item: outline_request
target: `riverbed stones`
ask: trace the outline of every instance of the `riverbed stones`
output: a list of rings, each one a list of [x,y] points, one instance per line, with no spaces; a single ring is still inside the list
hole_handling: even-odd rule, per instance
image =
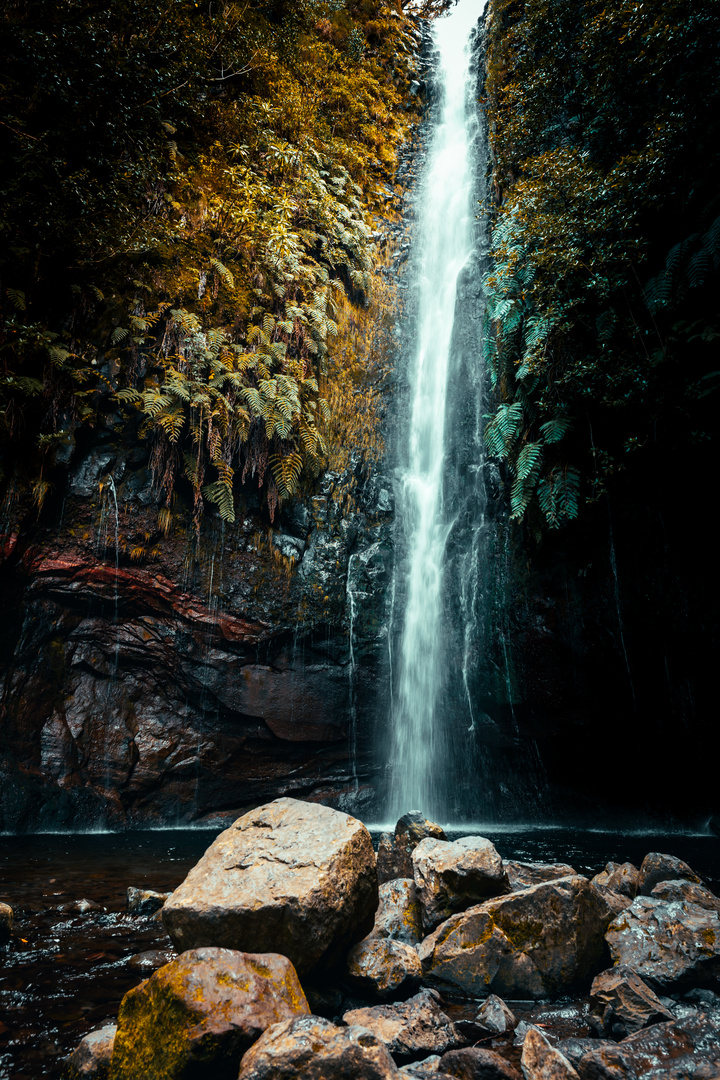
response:
[[[571,865],[563,863],[536,863],[507,860],[503,860],[503,866],[507,874],[511,892],[531,887],[537,884],[567,876],[573,876],[578,873]]]
[[[413,878],[401,878],[381,883],[379,890],[379,905],[375,917],[375,922],[370,937],[388,938],[411,945],[419,943],[423,938],[422,923],[422,910]]]
[[[136,916],[150,916],[160,910],[173,893],[169,892],[160,892],[132,887],[127,888],[127,905],[129,913]]]
[[[238,1080],[333,1080],[347,1077],[356,1080],[390,1080],[398,1077],[398,1070],[383,1041],[364,1027],[355,1025],[340,1027],[325,1019],[314,1016],[278,1023],[267,1030],[242,1059]]]
[[[503,1000],[495,994],[490,994],[481,1006],[474,1020],[475,1025],[486,1035],[498,1036],[515,1029],[517,1025],[517,1018]]]
[[[352,982],[360,988],[380,999],[387,999],[409,993],[416,989],[422,979],[422,966],[416,951],[411,945],[386,938],[374,938],[370,937],[354,946],[350,951],[347,958],[347,969]]]
[[[639,870],[637,884],[637,894],[643,896],[651,895],[653,888],[662,881],[669,880],[685,880],[699,884],[703,884],[700,878],[687,863],[673,856],[654,852],[645,856]]]
[[[590,1051],[581,1058],[578,1068],[582,1080],[677,1080],[716,1080],[720,1073],[720,1015],[700,1013],[680,1021],[655,1024],[625,1038],[613,1048],[606,1045]]]
[[[452,917],[436,929],[418,948],[426,980],[446,992],[482,997],[491,992],[507,998],[526,999],[553,998],[587,986],[592,976],[603,968],[606,955],[604,936],[612,915],[610,908],[585,877],[568,876],[485,902]]]
[[[109,1074],[114,1042],[118,1025],[110,1024],[91,1032],[82,1039],[67,1060],[65,1074],[68,1080],[106,1080]]]
[[[490,1049],[478,1047],[469,1047],[449,1051],[440,1058],[439,1071],[449,1075],[459,1080],[522,1080],[519,1071],[498,1053]]]
[[[163,923],[178,951],[208,945],[264,952],[278,952],[290,959],[300,974],[341,961],[350,946],[372,930],[378,899],[376,864],[370,833],[357,819],[324,806],[283,797],[244,815],[218,837],[161,910]]]
[[[656,989],[663,990],[696,986],[716,986],[720,981],[720,914],[696,904],[676,901],[668,902],[648,896],[638,896],[628,908],[611,923],[607,933],[607,939],[614,964],[628,966]]]
[[[590,999],[592,1008],[591,1021],[601,1034],[618,1040],[651,1024],[675,1019],[653,992],[632,969],[621,964],[596,976],[591,986]]]
[[[12,907],[6,903],[0,902],[0,943],[6,942],[9,938],[12,931],[14,915]]]
[[[126,994],[121,1003],[110,1074],[112,1080],[178,1080],[208,1074],[215,1080],[235,1080],[242,1055],[267,1027],[310,1013],[294,967],[286,957],[275,954],[253,954],[211,947],[187,951]]]
[[[422,910],[424,927],[427,933],[451,916],[485,899],[510,892],[510,884],[500,856],[491,841],[479,836],[471,836],[452,842],[429,837],[421,841],[412,853],[413,875]]]
[[[521,1060],[521,1067],[525,1080],[580,1080],[578,1073],[570,1062],[560,1050],[552,1045],[544,1034],[538,1027],[531,1025],[528,1030],[524,1039]]]
[[[343,1017],[344,1023],[352,1025],[362,1025],[371,1031],[386,1044],[391,1054],[401,1063],[431,1054],[442,1054],[449,1050],[466,1045],[466,1040],[440,1006],[438,995],[431,990],[423,990],[405,1002],[361,1008],[346,1012]]]

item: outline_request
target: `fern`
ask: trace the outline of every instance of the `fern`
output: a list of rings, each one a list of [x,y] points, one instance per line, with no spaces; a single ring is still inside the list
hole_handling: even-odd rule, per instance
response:
[[[545,443],[550,444],[555,443],[561,440],[569,428],[571,423],[568,417],[556,417],[551,420],[541,425],[539,430],[543,437]]]

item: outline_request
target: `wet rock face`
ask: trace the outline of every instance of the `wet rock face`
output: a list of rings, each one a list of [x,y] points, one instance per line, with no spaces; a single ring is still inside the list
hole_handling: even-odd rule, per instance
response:
[[[220,835],[162,908],[162,920],[176,947],[180,950],[206,945],[281,953],[292,961],[300,973],[339,962],[349,947],[372,929],[378,898],[375,857],[369,832],[358,820],[324,806],[281,798],[242,817]]]
[[[485,1048],[469,1047],[448,1052],[440,1059],[439,1070],[459,1080],[521,1080],[521,1075],[516,1068],[495,1051]]]
[[[562,1052],[551,1044],[541,1030],[534,1026],[530,1026],[523,1044],[521,1063],[523,1074],[526,1080],[579,1080],[578,1073]]]
[[[271,540],[260,515],[249,509],[235,526],[219,529],[208,516],[198,543],[187,520],[173,516],[167,536],[160,528],[155,496],[137,485],[138,472],[116,448],[85,456],[68,495],[46,533],[35,533],[32,547],[19,522],[11,550],[0,543],[0,586],[6,601],[0,644],[0,717],[5,743],[0,779],[8,794],[0,809],[0,829],[121,827],[195,821],[293,793],[349,808],[368,793],[364,784],[357,794],[353,776],[368,769],[368,747],[383,652],[391,513],[371,513],[359,490],[356,510],[343,518],[331,494],[341,479],[328,473],[315,506],[288,508]],[[348,589],[356,589],[359,614],[353,628],[355,667],[353,698],[357,730],[355,770],[348,740],[351,694],[348,639]],[[118,499],[117,542],[115,511],[107,480],[114,473]]]
[[[644,858],[638,873],[636,893],[642,896],[649,896],[656,885],[666,880],[683,880],[702,885],[702,881],[688,864],[676,857],[661,853],[650,853]]]
[[[68,1080],[107,1080],[112,1056],[114,1043],[118,1025],[111,1024],[90,1033],[82,1039],[67,1061],[66,1072]]]
[[[614,963],[628,966],[654,987],[662,989],[697,986],[717,986],[720,982],[720,913],[690,902],[668,901],[640,895],[627,909],[612,922],[608,930],[607,939]]]
[[[186,952],[125,995],[121,1004],[110,1072],[111,1080],[175,1080],[207,1073],[220,1080],[235,1080],[242,1055],[267,1027],[310,1012],[293,965],[283,956],[271,954],[250,954],[226,949],[206,948]]]
[[[716,1014],[700,1014],[684,1020],[653,1025],[627,1037],[615,1046],[604,1045],[589,1052],[580,1059],[578,1070],[583,1080],[672,1080],[713,1080],[720,1073],[720,1017]]]
[[[585,878],[573,876],[542,884],[486,902],[451,917],[426,938],[418,949],[426,980],[448,992],[457,992],[472,996],[484,996],[489,991],[511,999],[556,997],[582,986],[601,968],[606,957],[604,935],[612,916],[611,909]]]
[[[277,1024],[267,1031],[243,1057],[238,1080],[329,1080],[329,1078],[352,1077],[356,1080],[390,1080],[398,1075],[398,1071],[383,1042],[362,1026],[339,1027],[327,1020],[312,1016],[307,1018]]]
[[[528,888],[545,881],[550,881],[558,878],[576,874],[576,870],[568,864],[558,863],[553,864],[520,862],[511,860],[503,860],[503,867],[507,875],[511,891]]]
[[[414,881],[409,878],[401,878],[382,883],[379,888],[379,904],[371,937],[387,938],[410,945],[414,945],[420,942],[423,936],[422,923],[422,911]]]

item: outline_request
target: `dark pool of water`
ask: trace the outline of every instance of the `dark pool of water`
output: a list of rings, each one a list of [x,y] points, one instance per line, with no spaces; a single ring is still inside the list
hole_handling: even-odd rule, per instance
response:
[[[0,1080],[36,1080],[60,1076],[62,1060],[88,1031],[116,1018],[121,996],[167,958],[170,943],[157,919],[129,916],[125,906],[128,885],[166,891],[176,888],[213,839],[215,832],[186,830],[142,833],[0,837],[0,900],[12,905],[16,917],[14,937],[0,952]],[[580,873],[595,874],[608,860],[640,862],[647,851],[663,851],[687,860],[715,891],[720,891],[720,843],[716,837],[678,835],[666,836],[608,834],[545,829],[504,831],[484,829],[503,857],[528,861],[561,861],[571,863]],[[87,898],[102,908],[82,915],[60,910],[65,904]],[[158,950],[161,954],[137,959],[138,955]]]

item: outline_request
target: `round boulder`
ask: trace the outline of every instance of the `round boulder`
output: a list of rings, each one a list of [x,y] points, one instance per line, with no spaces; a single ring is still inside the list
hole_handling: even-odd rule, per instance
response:
[[[422,967],[417,952],[412,946],[386,938],[371,938],[366,939],[353,947],[348,955],[347,966],[350,977],[358,986],[379,998],[384,999],[410,992],[416,988],[422,977]]]
[[[242,1055],[267,1027],[309,1013],[309,1007],[292,964],[286,957],[274,954],[249,954],[214,947],[187,951],[126,994],[121,1003],[110,1072],[111,1080],[179,1080],[206,1074],[216,1080],[235,1080]]]
[[[381,1040],[365,1028],[357,1026],[340,1027],[325,1019],[311,1016],[278,1024],[269,1029],[243,1057],[238,1080],[328,1080],[332,1078],[351,1077],[355,1080],[389,1080],[398,1076],[398,1071],[387,1049]]]
[[[376,861],[369,832],[358,820],[324,806],[282,797],[243,816],[220,835],[162,908],[162,921],[178,951],[208,945],[244,950],[277,952],[290,958],[299,973],[340,962],[349,947],[372,931],[378,900]]]

